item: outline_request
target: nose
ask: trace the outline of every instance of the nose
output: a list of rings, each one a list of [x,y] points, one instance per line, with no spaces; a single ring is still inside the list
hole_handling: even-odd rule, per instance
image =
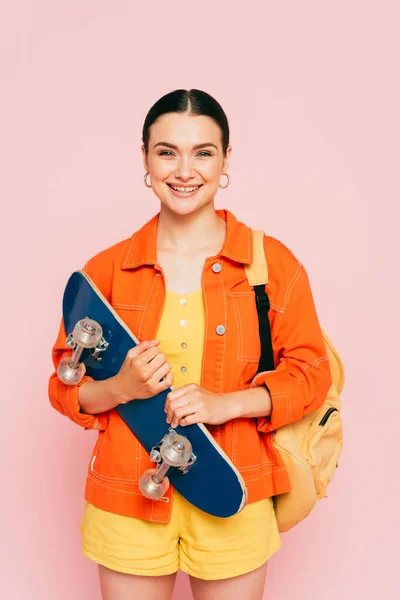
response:
[[[191,160],[191,157],[187,156],[181,156],[178,162],[176,171],[175,172],[175,176],[183,181],[187,181],[196,176],[195,174]]]

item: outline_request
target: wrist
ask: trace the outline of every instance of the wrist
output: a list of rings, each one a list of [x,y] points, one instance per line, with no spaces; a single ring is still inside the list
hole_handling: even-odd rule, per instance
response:
[[[265,417],[271,414],[272,407],[270,394],[268,390],[265,386],[258,386],[254,388],[248,388],[227,394],[226,394],[229,405],[229,410],[232,414],[231,419]]]
[[[114,375],[116,376],[111,377],[104,382],[106,385],[107,391],[109,395],[110,401],[116,406],[120,404],[125,404],[129,402],[129,401],[133,399],[122,392],[118,383],[118,375]]]
[[[229,416],[229,420],[232,420],[240,418],[243,416],[243,397],[241,397],[241,392],[232,392],[223,394],[228,407]]]

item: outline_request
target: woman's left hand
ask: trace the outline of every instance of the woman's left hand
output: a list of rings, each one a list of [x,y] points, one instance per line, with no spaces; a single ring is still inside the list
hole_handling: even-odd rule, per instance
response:
[[[206,390],[195,384],[189,384],[170,391],[166,397],[165,410],[167,415],[166,420],[173,429],[179,425],[183,426],[195,423],[203,423],[215,425],[222,424],[236,417],[233,413],[234,406],[229,401],[226,395],[214,393]]]

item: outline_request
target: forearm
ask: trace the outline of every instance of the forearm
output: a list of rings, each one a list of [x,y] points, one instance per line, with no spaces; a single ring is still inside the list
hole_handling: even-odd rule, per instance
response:
[[[122,401],[114,391],[114,378],[110,378],[102,381],[89,381],[83,384],[79,389],[79,398],[80,412],[87,414],[97,414],[109,411],[119,405]]]
[[[224,395],[232,408],[232,418],[248,418],[267,417],[271,415],[272,407],[271,398],[268,390],[264,385],[256,387],[224,394]]]

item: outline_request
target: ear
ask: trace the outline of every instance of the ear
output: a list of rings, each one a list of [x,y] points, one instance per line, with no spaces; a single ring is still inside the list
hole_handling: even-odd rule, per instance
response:
[[[230,160],[232,150],[232,146],[228,146],[226,153],[225,157],[224,155],[223,168],[223,173],[225,173],[228,171]]]
[[[148,165],[147,156],[146,154],[144,145],[142,145],[141,148],[142,154],[142,158],[145,171],[148,172]]]

